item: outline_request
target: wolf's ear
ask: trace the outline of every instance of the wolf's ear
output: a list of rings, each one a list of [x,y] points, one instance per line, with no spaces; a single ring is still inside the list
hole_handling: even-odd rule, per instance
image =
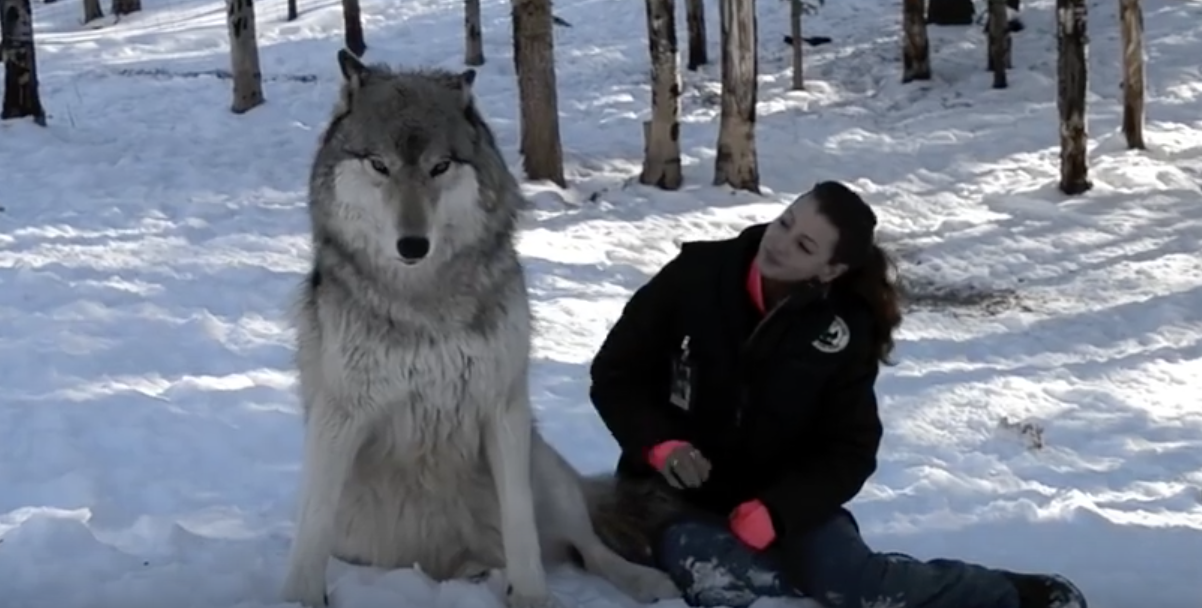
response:
[[[473,95],[473,87],[477,74],[475,70],[471,69],[467,69],[459,74],[459,86],[462,97],[462,106],[466,108],[472,105]]]
[[[337,58],[341,73],[344,79],[344,83],[352,90],[360,88],[363,84],[369,72],[369,68],[364,64],[352,53],[344,48],[338,51]]]

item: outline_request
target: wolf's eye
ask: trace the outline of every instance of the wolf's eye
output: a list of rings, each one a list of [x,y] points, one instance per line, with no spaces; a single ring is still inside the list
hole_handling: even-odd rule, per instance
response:
[[[385,176],[389,174],[389,170],[386,164],[381,160],[377,158],[373,158],[369,161],[373,170]]]
[[[444,160],[434,166],[430,171],[431,177],[436,177],[444,173],[448,170],[450,166],[450,161]]]

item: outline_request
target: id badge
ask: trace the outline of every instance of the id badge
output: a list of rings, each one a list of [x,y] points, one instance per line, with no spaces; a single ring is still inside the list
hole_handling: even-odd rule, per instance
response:
[[[672,377],[670,399],[672,404],[686,411],[690,409],[692,386],[692,369],[689,348],[689,337],[685,336],[681,344],[679,354],[674,360],[672,366]]]

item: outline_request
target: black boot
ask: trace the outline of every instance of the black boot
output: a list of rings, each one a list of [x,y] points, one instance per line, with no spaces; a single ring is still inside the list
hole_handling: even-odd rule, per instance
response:
[[[1088,608],[1085,598],[1079,589],[1067,579],[1059,575],[1029,574],[1002,571],[1002,573],[1014,586],[1018,590],[1020,608]]]

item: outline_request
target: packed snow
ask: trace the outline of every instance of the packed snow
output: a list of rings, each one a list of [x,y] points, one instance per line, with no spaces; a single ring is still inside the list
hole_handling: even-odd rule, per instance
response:
[[[584,472],[611,468],[618,452],[587,400],[587,364],[628,295],[674,254],[681,239],[725,237],[776,214],[783,203],[821,179],[847,180],[874,204],[914,297],[895,358],[878,385],[887,430],[879,471],[852,506],[871,545],[924,557],[959,557],[1011,569],[1061,572],[1079,583],[1095,608],[1199,608],[1202,599],[1202,211],[1202,0],[1146,0],[1148,151],[1126,151],[1121,133],[1118,2],[1091,3],[1089,124],[1092,191],[1076,198],[1059,195],[1053,0],[1026,1],[1008,90],[991,90],[980,27],[931,28],[934,81],[900,84],[899,1],[835,0],[806,20],[806,32],[834,42],[805,50],[807,91],[788,91],[787,3],[760,1],[759,147],[762,195],[711,187],[719,88],[717,7],[708,2],[711,65],[684,75],[685,188],[672,194],[637,185],[649,99],[644,13],[630,1],[556,0],[556,13],[573,26],[556,28],[560,118],[570,187],[525,183],[535,205],[520,236],[539,328],[534,369],[535,404],[546,435]],[[144,0],[144,12],[84,26],[78,3],[35,4],[41,88],[50,126],[15,120],[0,124],[0,592],[0,606],[19,608],[260,608],[277,606],[296,499],[301,435],[285,310],[306,266],[305,188],[309,161],[336,94],[342,16],[338,2],[301,0],[301,17],[286,23],[283,0],[256,4],[267,103],[240,117],[229,112],[228,39],[221,1]],[[451,0],[361,0],[370,60],[462,68],[462,3]],[[500,607],[490,590],[467,582],[433,583],[415,570],[385,572],[334,564],[329,575],[337,606]],[[516,173],[518,128],[508,2],[484,1],[485,53],[476,91]],[[615,608],[633,603],[605,583],[575,571],[556,571],[551,586],[568,605]]]

